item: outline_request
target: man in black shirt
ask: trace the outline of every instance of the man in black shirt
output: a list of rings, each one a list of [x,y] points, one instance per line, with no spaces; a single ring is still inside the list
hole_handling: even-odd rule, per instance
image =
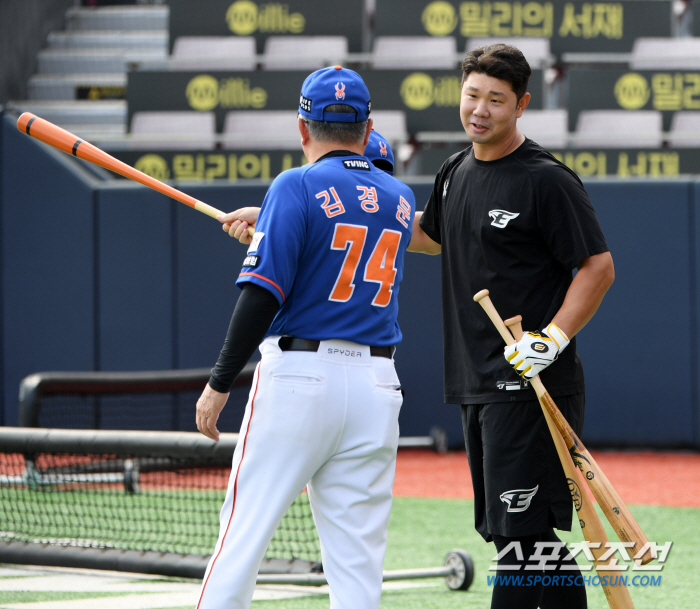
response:
[[[531,69],[520,51],[502,44],[472,50],[464,60],[460,117],[472,145],[445,161],[436,178],[434,188],[423,213],[417,212],[409,251],[442,255],[442,296],[445,378],[445,402],[461,404],[465,438],[475,493],[475,525],[487,542],[493,540],[499,553],[499,570],[504,574],[534,574],[523,569],[538,542],[559,542],[553,529],[571,530],[572,507],[566,480],[537,398],[527,379],[540,372],[545,385],[577,434],[583,427],[584,381],[574,337],[595,313],[614,277],[612,259],[587,193],[576,175],[517,129],[517,122],[531,99],[527,87]],[[586,595],[583,586],[493,586],[492,609],[503,608],[586,608]],[[522,315],[527,334],[504,354],[501,338],[472,296],[486,287],[503,318]],[[563,548],[556,568],[577,568]],[[544,356],[531,348],[535,342],[548,345]],[[508,547],[517,541],[524,552],[520,557]],[[578,575],[576,571],[562,570],[561,575]]]

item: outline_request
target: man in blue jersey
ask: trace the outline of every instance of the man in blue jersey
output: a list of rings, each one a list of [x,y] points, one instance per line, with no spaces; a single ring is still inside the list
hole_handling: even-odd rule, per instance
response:
[[[397,321],[399,286],[402,278],[404,253],[411,237],[415,203],[411,189],[371,164],[363,154],[372,128],[369,93],[359,74],[336,65],[313,73],[302,83],[298,125],[308,165],[281,173],[270,186],[257,219],[256,230],[237,283],[242,288],[219,359],[197,406],[197,427],[204,435],[218,440],[217,420],[233,381],[258,346],[261,354],[233,460],[232,472],[220,519],[220,535],[204,578],[198,608],[249,608],[258,569],[272,535],[286,510],[306,485],[321,544],[323,567],[329,583],[332,609],[378,608],[398,439],[398,418],[402,397],[393,361],[394,348],[402,337]]]

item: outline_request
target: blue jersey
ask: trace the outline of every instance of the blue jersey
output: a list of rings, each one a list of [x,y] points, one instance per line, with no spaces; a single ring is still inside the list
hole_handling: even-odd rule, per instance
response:
[[[366,157],[336,152],[304,167],[285,171],[277,177],[267,192],[256,225],[256,231],[237,283],[252,282],[267,289],[277,297],[281,307],[267,335],[286,335],[317,340],[340,339],[366,345],[385,346],[397,344],[402,336],[397,322],[399,286],[403,276],[404,255],[411,238],[415,201],[411,188],[370,164]]]

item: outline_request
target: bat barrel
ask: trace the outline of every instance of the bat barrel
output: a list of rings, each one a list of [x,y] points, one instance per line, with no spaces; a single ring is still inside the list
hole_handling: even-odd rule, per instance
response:
[[[218,210],[124,163],[86,141],[48,121],[26,111],[18,119],[17,126],[20,131],[61,151],[97,165],[140,183],[215,218],[222,213]]]
[[[24,112],[18,119],[17,126],[20,131],[30,136],[46,143],[66,153],[76,156],[77,147],[82,141],[81,139],[67,131],[29,112]]]

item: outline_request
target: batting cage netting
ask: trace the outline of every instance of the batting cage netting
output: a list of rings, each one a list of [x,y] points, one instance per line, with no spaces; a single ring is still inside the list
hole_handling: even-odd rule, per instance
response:
[[[202,578],[208,557],[214,550],[219,528],[219,515],[231,469],[231,461],[238,434],[223,434],[217,444],[197,433],[173,432],[0,428],[0,562],[108,569]],[[260,573],[308,572],[320,569],[320,547],[306,494],[300,494],[284,517],[268,548]]]

